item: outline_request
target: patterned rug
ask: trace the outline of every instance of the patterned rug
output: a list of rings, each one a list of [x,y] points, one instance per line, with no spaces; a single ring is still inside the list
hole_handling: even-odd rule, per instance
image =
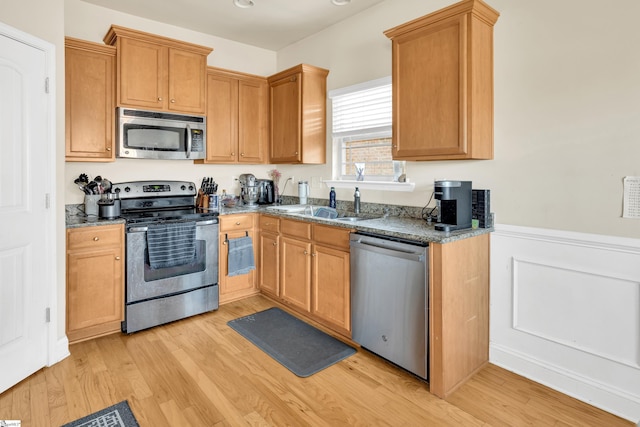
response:
[[[140,427],[130,408],[127,401],[123,401],[114,405],[62,426],[63,427]]]

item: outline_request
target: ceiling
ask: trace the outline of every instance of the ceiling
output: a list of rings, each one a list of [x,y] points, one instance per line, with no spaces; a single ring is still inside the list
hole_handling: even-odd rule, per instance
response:
[[[239,8],[234,5],[233,0],[83,0],[85,2],[137,16],[181,27],[254,46],[276,51],[307,37],[379,3],[385,0],[352,0],[344,6],[336,6],[329,0],[253,0],[255,4],[249,8]]]

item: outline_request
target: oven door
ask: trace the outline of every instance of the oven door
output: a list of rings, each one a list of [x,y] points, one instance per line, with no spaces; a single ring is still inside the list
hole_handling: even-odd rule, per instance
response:
[[[219,227],[217,218],[196,222],[196,256],[194,262],[183,265],[154,269],[150,267],[147,240],[147,226],[127,225],[126,240],[126,291],[125,320],[122,327],[123,332],[132,332],[183,318],[218,308],[218,251]]]

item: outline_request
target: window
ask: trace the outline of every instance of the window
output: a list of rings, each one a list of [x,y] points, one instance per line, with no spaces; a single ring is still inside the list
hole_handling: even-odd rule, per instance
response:
[[[392,91],[391,78],[389,77],[331,91],[333,127],[332,132],[336,161],[337,177],[342,180],[397,181],[399,176],[404,173],[405,162],[392,161]]]

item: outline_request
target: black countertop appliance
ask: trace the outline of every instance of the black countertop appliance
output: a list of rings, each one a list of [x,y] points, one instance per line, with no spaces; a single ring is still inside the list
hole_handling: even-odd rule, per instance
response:
[[[434,194],[438,210],[437,221],[435,229],[441,231],[448,231],[471,228],[472,224],[472,181],[441,180],[434,183]]]

